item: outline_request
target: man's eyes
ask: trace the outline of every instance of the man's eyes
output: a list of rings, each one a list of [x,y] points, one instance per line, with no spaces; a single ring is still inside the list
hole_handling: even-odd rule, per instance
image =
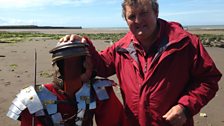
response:
[[[135,19],[136,16],[132,14],[128,16],[128,19]]]
[[[149,12],[147,11],[143,11],[145,12],[142,12],[138,15],[142,17],[148,15]],[[131,19],[135,19],[136,17],[136,15],[135,14],[131,14],[126,17],[131,20]]]

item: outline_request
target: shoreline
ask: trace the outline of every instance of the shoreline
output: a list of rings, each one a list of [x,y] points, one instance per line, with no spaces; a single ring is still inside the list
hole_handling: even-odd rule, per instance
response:
[[[73,33],[71,32],[76,33],[126,33],[130,30],[126,27],[120,27],[102,28],[72,28],[74,27],[67,28],[57,27],[53,28],[49,27],[50,28],[46,28],[42,27],[44,28],[27,28],[29,29],[23,28],[18,28],[14,29],[6,28],[0,28],[0,32],[32,32],[47,33],[56,34],[60,33],[64,34]],[[185,27],[183,28],[190,32],[194,34],[220,34],[224,35],[224,27],[222,28],[214,28],[194,27]]]

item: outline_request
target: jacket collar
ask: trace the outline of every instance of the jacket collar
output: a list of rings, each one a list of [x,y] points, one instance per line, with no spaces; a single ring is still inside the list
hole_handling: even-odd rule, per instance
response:
[[[160,26],[159,32],[157,36],[156,42],[157,51],[162,50],[161,53],[165,51],[168,47],[168,46],[179,43],[188,36],[189,36],[189,33],[185,31],[184,30],[182,26],[178,23],[174,22],[168,22],[162,19],[158,19],[158,22]],[[125,36],[125,37],[120,40],[121,44],[120,43],[116,50],[116,51],[122,53],[129,53],[132,58],[137,62],[138,62],[136,59],[136,48],[140,48],[137,46],[141,46],[138,40],[136,39],[131,31],[129,31]],[[177,49],[182,47],[178,46],[179,47],[173,50],[179,50]],[[164,41],[166,38],[166,43],[164,43]]]

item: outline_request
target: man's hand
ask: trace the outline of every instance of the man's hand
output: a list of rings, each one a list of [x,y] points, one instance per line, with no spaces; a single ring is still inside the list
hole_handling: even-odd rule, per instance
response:
[[[166,121],[167,121],[173,126],[183,126],[186,122],[187,118],[184,112],[184,107],[178,104],[179,105],[176,105],[169,110],[163,117]]]
[[[84,40],[82,39],[85,39],[81,37],[81,36],[73,34],[69,35],[67,35],[63,37],[58,41],[61,42],[66,42],[71,41],[69,42],[79,41],[83,42]]]

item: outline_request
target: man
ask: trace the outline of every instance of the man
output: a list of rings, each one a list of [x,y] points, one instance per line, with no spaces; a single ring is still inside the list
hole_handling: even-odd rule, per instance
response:
[[[217,69],[214,63],[202,45],[198,37],[189,33],[182,28],[180,24],[173,22],[168,22],[158,18],[159,10],[157,0],[124,0],[122,4],[123,11],[123,15],[128,25],[130,30],[126,35],[113,45],[99,53],[94,48],[90,40],[86,37],[82,38],[76,35],[67,35],[59,41],[69,41],[80,40],[89,43],[90,47],[88,47],[91,54],[92,61],[98,76],[107,77],[116,74],[120,85],[126,112],[129,122],[134,126],[165,126],[169,125],[176,126],[193,126],[193,116],[199,112],[201,108],[207,104],[215,95],[218,89],[218,82],[221,78],[221,74]]]
[[[83,65],[84,57],[90,54],[86,48],[86,44],[78,42],[71,42],[69,43],[59,43],[55,48],[50,51],[52,54],[52,62],[55,69],[55,74],[54,78],[53,83],[31,86],[21,90],[20,92],[13,101],[8,111],[7,116],[13,119],[21,121],[21,126],[89,126],[93,126],[93,118],[94,114],[97,126],[128,126],[124,114],[123,107],[113,91],[112,87],[114,84],[114,82],[104,79],[95,79],[92,75],[92,67]]]

